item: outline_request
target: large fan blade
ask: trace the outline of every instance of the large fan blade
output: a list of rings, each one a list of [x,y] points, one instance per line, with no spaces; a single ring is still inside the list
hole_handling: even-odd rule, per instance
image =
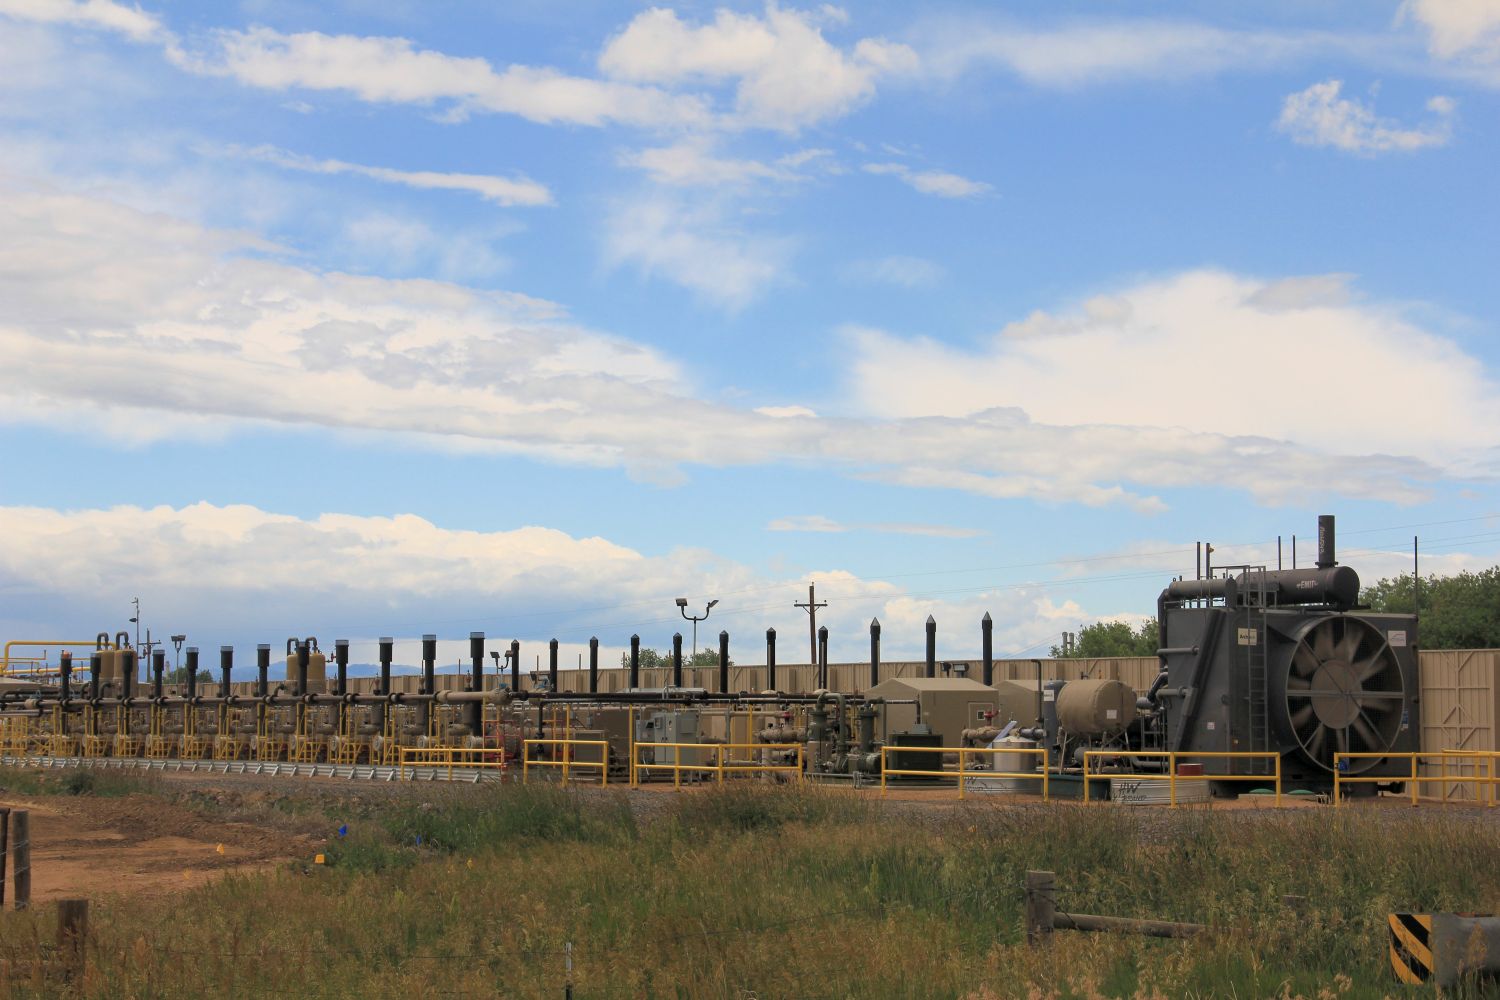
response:
[[[1313,735],[1306,745],[1309,755],[1316,760],[1321,760],[1324,754],[1324,750],[1326,745],[1327,729],[1326,725],[1320,723]]]
[[[1294,655],[1293,662],[1296,673],[1303,678],[1311,677],[1319,665],[1319,660],[1312,650],[1304,643],[1298,645]]]
[[[1314,708],[1311,704],[1307,704],[1292,715],[1290,721],[1294,730],[1300,731],[1313,716],[1314,712]]]
[[[1352,723],[1352,727],[1363,744],[1361,749],[1368,751],[1377,751],[1383,749],[1382,742],[1375,730],[1363,716],[1357,716]]]
[[[1343,728],[1335,730],[1335,736],[1337,748],[1339,753],[1346,753],[1350,752],[1348,730]]]
[[[1331,622],[1325,621],[1314,629],[1312,647],[1317,659],[1321,663],[1333,658],[1334,645]]]
[[[1371,679],[1385,667],[1388,661],[1386,655],[1389,649],[1388,643],[1384,643],[1369,659],[1360,661],[1355,667],[1356,678],[1362,684]]]
[[[1294,675],[1287,677],[1287,687],[1289,691],[1305,691],[1310,690],[1311,686],[1310,680]]]
[[[1337,658],[1346,662],[1352,662],[1363,638],[1363,630],[1350,622],[1345,622],[1343,638],[1337,643],[1336,650]]]
[[[1380,745],[1379,750],[1388,751],[1392,749],[1392,744],[1386,737],[1377,730],[1377,734],[1379,738]],[[1361,721],[1374,728],[1374,723],[1367,714],[1361,711],[1358,721]]]

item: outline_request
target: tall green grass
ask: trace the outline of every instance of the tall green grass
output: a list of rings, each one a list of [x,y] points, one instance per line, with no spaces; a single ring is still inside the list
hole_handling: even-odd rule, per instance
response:
[[[233,876],[170,900],[96,900],[88,974],[69,986],[12,979],[2,984],[14,996],[149,997],[563,996],[565,944],[573,943],[575,997],[734,998],[1286,997],[1329,998],[1402,995],[1386,968],[1384,918],[1391,909],[1500,910],[1500,825],[1485,817],[1361,809],[1239,814],[1069,806],[930,809],[863,799],[841,791],[741,786],[681,794],[513,786],[401,796],[361,815],[329,850],[329,866],[300,863],[269,874]],[[1224,931],[1191,942],[1061,933],[1049,950],[1027,949],[1021,929],[1023,872],[1037,867],[1057,872],[1061,909],[1207,922]],[[49,934],[47,913],[0,917],[0,941],[15,942]],[[1300,914],[1282,905],[1283,893],[1308,897]],[[1455,995],[1486,995],[1473,983]],[[632,817],[665,809],[651,822]]]

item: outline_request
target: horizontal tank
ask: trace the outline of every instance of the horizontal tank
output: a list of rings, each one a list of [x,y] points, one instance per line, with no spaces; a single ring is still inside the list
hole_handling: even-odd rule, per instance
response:
[[[1137,694],[1131,686],[1119,680],[1087,679],[1067,682],[1057,694],[1056,707],[1059,726],[1070,734],[1082,736],[1106,736],[1120,733],[1135,719]]]

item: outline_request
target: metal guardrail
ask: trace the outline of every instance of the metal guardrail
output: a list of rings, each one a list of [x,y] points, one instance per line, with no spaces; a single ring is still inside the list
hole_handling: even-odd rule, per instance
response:
[[[888,776],[926,776],[958,779],[958,799],[966,798],[965,779],[980,778],[996,778],[1030,780],[1041,780],[1043,801],[1050,801],[1049,775],[1046,765],[1046,750],[1042,748],[1008,747],[967,747],[961,748],[906,746],[883,746],[881,750],[881,796],[886,797]],[[967,755],[1020,753],[1038,756],[1040,765],[1039,771],[1023,772],[1003,772],[992,770],[971,770],[964,767]],[[888,755],[893,752],[900,753],[915,752],[959,755],[957,771],[941,770],[895,769],[888,767]]]
[[[1337,806],[1342,804],[1342,786],[1352,784],[1369,784],[1405,781],[1410,783],[1410,799],[1413,806],[1419,805],[1421,783],[1436,783],[1476,784],[1476,804],[1484,804],[1483,787],[1489,786],[1489,807],[1495,807],[1500,796],[1500,779],[1497,775],[1500,751],[1466,750],[1439,750],[1398,753],[1364,752],[1335,752],[1334,760],[1333,802]],[[1353,759],[1384,759],[1409,761],[1409,775],[1345,776],[1344,762]],[[1449,774],[1447,768],[1448,761],[1470,761],[1475,763],[1475,772],[1471,774]],[[1419,764],[1436,759],[1441,766],[1439,775],[1420,775]],[[1487,762],[1486,773],[1480,774],[1476,766],[1482,761]]]
[[[609,741],[601,739],[541,738],[524,739],[522,756],[523,784],[529,782],[529,770],[533,767],[561,767],[562,783],[565,787],[569,784],[571,769],[598,769],[602,785],[608,785]],[[563,746],[562,760],[532,760],[530,752],[532,746]],[[572,759],[572,749],[577,746],[595,746],[600,748],[600,761],[580,761]]]
[[[640,773],[655,770],[669,770],[673,772],[674,788],[681,788],[681,776],[684,772],[711,773],[716,775],[717,783],[722,784],[726,774],[769,773],[782,773],[795,774],[800,783],[803,779],[803,745],[799,743],[723,743],[637,742],[632,745],[630,787],[640,787]],[[795,750],[796,756],[794,763],[780,765],[738,762],[725,759],[726,752],[735,750],[772,751]],[[654,749],[673,749],[674,763],[642,763],[639,758],[641,748]],[[695,752],[714,751],[714,762],[710,764],[682,764],[681,759],[683,749]]]
[[[502,780],[508,768],[503,749],[498,748],[438,746],[434,747],[413,747],[401,746],[399,750],[398,777],[405,781],[408,768],[415,769],[419,767],[445,769],[451,781],[455,770],[496,770]]]
[[[1083,772],[1084,802],[1091,802],[1091,778],[1116,777],[1107,773],[1091,772],[1089,764],[1091,758],[1114,757],[1167,759],[1167,770],[1165,774],[1146,772],[1132,772],[1127,776],[1132,780],[1157,780],[1169,782],[1169,805],[1174,808],[1177,804],[1177,784],[1184,781],[1233,781],[1274,782],[1276,806],[1280,806],[1282,796],[1281,753],[1274,751],[1153,751],[1092,750],[1083,752]],[[1271,759],[1275,770],[1264,774],[1206,774],[1186,775],[1178,773],[1178,763],[1182,761],[1195,762],[1204,759]]]
[[[24,767],[93,768],[151,772],[149,771],[272,776],[329,777],[365,780],[394,781],[403,779],[398,766],[317,764],[246,760],[234,761],[155,759],[144,758],[17,756],[0,756],[0,766]],[[501,780],[495,771],[457,765],[449,772],[445,767],[408,765],[405,780],[416,780],[478,783]]]

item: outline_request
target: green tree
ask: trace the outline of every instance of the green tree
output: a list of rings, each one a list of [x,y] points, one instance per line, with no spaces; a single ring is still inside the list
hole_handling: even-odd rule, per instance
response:
[[[1133,629],[1129,623],[1121,621],[1097,622],[1080,628],[1070,658],[1097,658],[1139,656],[1155,656],[1158,648],[1158,626],[1155,618],[1149,618]],[[1065,655],[1060,647],[1053,645],[1050,654],[1053,658],[1061,658]]]
[[[1360,602],[1376,611],[1396,613],[1419,613],[1418,637],[1421,647],[1431,649],[1464,649],[1500,647],[1500,567],[1493,567],[1476,573],[1466,572],[1446,577],[1431,575],[1423,579],[1414,591],[1412,574],[1382,579],[1362,590]]]
[[[188,671],[187,666],[179,666],[171,670],[163,672],[163,683],[169,685],[182,685],[186,683]],[[197,674],[197,682],[202,683],[211,683],[214,679],[210,671],[200,668]]]
[[[662,652],[643,646],[639,652],[640,668],[666,668],[672,665],[671,651]],[[708,667],[718,665],[718,651],[713,649],[701,649],[691,655],[685,649],[683,659],[684,666]],[[630,662],[629,651],[621,654],[621,667],[628,667]],[[734,666],[734,661],[731,656],[729,663]]]

